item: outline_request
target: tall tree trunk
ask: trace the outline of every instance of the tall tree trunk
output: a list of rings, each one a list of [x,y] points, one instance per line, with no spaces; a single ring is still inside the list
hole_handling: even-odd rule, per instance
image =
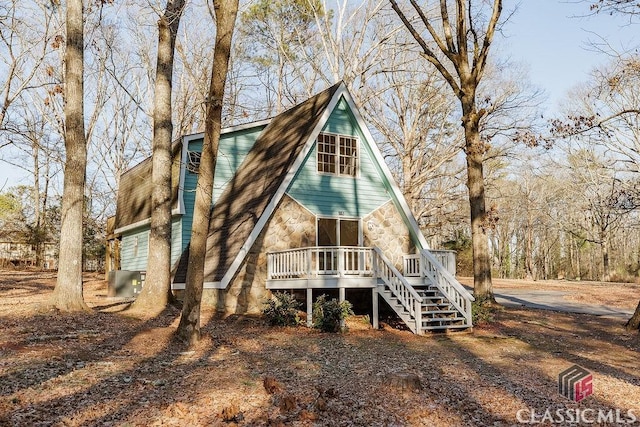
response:
[[[525,266],[525,279],[530,280],[534,279],[533,272],[533,226],[531,216],[530,209],[527,209],[527,228],[525,231],[526,235]]]
[[[469,197],[473,253],[474,291],[477,300],[482,303],[486,302],[495,303],[492,287],[490,259],[487,230],[489,226],[485,204],[485,196],[483,170],[485,147],[480,138],[480,120],[486,111],[477,109],[476,94],[486,66],[489,52],[502,9],[502,0],[493,0],[484,35],[480,37],[474,21],[470,0],[459,0],[452,4],[446,0],[440,0],[439,22],[435,23],[430,12],[425,12],[426,6],[421,6],[414,0],[409,1],[419,19],[409,20],[395,0],[389,0],[393,8],[421,49],[422,54],[440,73],[449,85],[460,102],[462,113],[462,123],[465,133],[465,148],[467,164],[467,182]],[[428,34],[435,44],[427,43],[422,34]],[[421,24],[423,28],[417,29],[416,25]]]
[[[639,330],[640,328],[640,302],[639,302],[632,317],[629,320],[626,325],[626,329],[629,330]]]
[[[89,310],[83,299],[82,269],[84,193],[86,174],[87,152],[84,126],[83,79],[84,62],[83,57],[83,0],[67,0],[66,26],[65,79],[65,144],[66,156],[64,172],[64,183],[61,216],[61,224],[59,254],[59,265],[56,285],[49,302],[55,308],[65,311]]]
[[[606,232],[603,231],[600,236],[601,244],[601,254],[603,267],[601,280],[606,282],[611,279],[610,271],[609,258],[609,247]]]
[[[40,152],[38,144],[35,143],[34,134],[31,135],[32,145],[33,173],[34,183],[32,194],[32,198],[34,209],[34,229],[31,233],[32,244],[35,248],[35,265],[38,269],[42,267],[44,237],[42,232],[42,228],[44,213],[41,209],[40,176]]]
[[[474,286],[474,296],[481,303],[488,302],[495,303],[491,277],[491,264],[489,251],[487,230],[489,226],[485,203],[485,195],[483,169],[484,151],[484,145],[480,139],[479,126],[480,115],[471,107],[467,107],[467,112],[463,116],[463,125],[465,129],[467,172],[467,184],[469,192],[470,215],[472,238]]]
[[[175,43],[180,21],[185,5],[185,0],[170,0],[167,4],[163,15],[158,22],[158,48],[154,106],[154,128],[152,162],[152,204],[147,272],[144,288],[132,306],[130,311],[150,316],[155,316],[164,310],[170,298],[171,286],[172,178],[171,144],[173,131],[171,98]]]
[[[580,255],[580,246],[577,242],[576,245],[576,263],[577,269],[576,280],[581,280],[581,274]]]
[[[200,313],[204,279],[204,268],[206,253],[206,245],[213,195],[214,177],[222,120],[222,111],[224,91],[228,69],[232,39],[238,8],[238,0],[214,0],[216,27],[216,38],[209,92],[207,99],[205,122],[205,132],[197,186],[192,230],[189,253],[183,309],[177,332],[178,338],[190,345],[198,341],[200,337]]]

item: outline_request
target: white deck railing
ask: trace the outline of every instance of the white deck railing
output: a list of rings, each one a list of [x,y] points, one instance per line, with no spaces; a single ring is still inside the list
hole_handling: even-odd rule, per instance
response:
[[[430,250],[429,251],[451,275],[455,277],[456,273],[456,252],[451,250]],[[421,255],[418,254],[403,255],[403,272],[406,277],[420,277],[421,274],[420,269],[420,261]]]
[[[362,247],[311,247],[271,252],[267,254],[268,280],[279,279],[314,278],[320,276],[365,276],[372,277],[374,273],[373,268],[373,249]]]
[[[421,250],[420,255],[421,275],[426,278],[441,291],[453,306],[463,314],[468,325],[472,325],[472,313],[471,304],[475,299],[442,265],[436,257],[427,250]]]

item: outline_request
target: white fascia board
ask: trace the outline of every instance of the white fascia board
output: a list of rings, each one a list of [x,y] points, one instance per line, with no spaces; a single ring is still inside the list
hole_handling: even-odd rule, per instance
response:
[[[221,280],[224,290],[228,286],[237,271],[257,238],[275,210],[279,202],[284,195],[288,187],[304,162],[308,154],[314,145],[318,135],[326,123],[330,115],[338,103],[341,97],[347,91],[343,82],[337,89],[318,122],[316,126],[309,135],[307,140],[303,149],[287,173],[283,181],[256,224],[231,265]]]
[[[150,225],[152,219],[148,218],[119,228],[114,230],[113,234],[120,234],[126,232],[145,226]],[[172,218],[182,214],[179,209],[180,208],[176,208],[171,211]]]
[[[227,127],[221,129],[221,136],[225,134],[239,131],[267,125],[271,122],[272,118],[271,118],[261,120]],[[204,139],[204,132],[201,132],[193,134],[185,135],[184,138],[188,138],[191,140],[200,139]]]
[[[385,176],[391,188],[392,193],[403,212],[408,222],[407,226],[412,229],[422,249],[429,249],[428,243],[424,237],[412,212],[402,192],[397,185],[384,159],[373,138],[352,97],[348,91],[345,91],[344,97],[351,110],[359,126],[365,137],[365,142],[368,146],[380,168],[382,172]]]

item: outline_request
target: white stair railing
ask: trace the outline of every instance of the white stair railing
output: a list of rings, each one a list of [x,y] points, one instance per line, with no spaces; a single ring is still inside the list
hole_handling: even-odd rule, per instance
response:
[[[382,280],[401,305],[406,309],[410,316],[415,322],[415,328],[408,324],[415,334],[423,334],[422,323],[422,305],[423,299],[404,277],[389,261],[383,254],[381,250],[377,247],[373,249],[376,255],[374,259],[374,265],[376,276]]]
[[[437,287],[443,295],[447,298],[451,305],[457,309],[465,318],[467,326],[472,326],[472,303],[475,299],[455,278],[452,274],[448,272],[442,264],[427,250],[420,250],[422,275],[430,281],[430,283]]]

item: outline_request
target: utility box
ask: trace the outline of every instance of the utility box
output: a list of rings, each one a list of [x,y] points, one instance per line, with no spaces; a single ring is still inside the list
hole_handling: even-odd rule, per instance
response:
[[[140,271],[113,270],[109,272],[108,283],[108,297],[135,297],[140,293],[142,286],[142,276]]]

